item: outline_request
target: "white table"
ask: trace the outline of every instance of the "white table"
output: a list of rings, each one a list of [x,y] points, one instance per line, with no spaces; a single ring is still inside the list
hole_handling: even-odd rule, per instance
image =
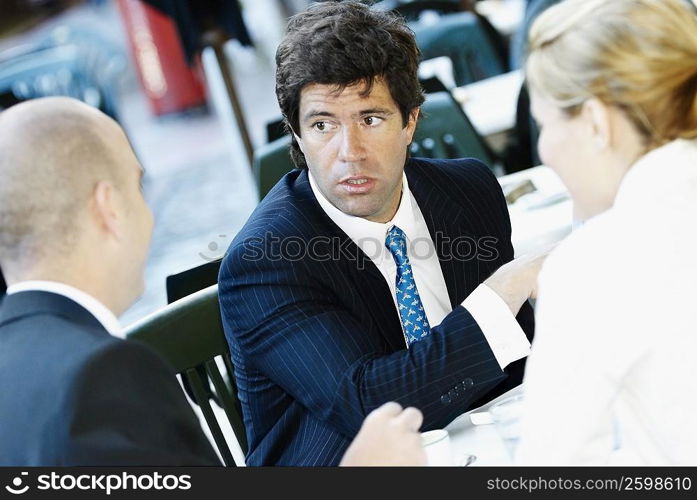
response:
[[[516,70],[488,78],[453,89],[453,94],[456,100],[462,105],[463,109],[474,126],[481,135],[485,136],[512,129],[515,124],[516,107],[519,92],[524,79],[523,70]]]
[[[527,170],[500,177],[499,181],[503,187],[529,179],[537,188],[535,192],[524,195],[509,206],[513,232],[512,241],[517,256],[563,239],[572,229],[573,207],[566,188],[556,174],[549,167],[539,166]],[[512,465],[512,457],[498,433],[493,423],[474,425],[470,414],[486,412],[489,407],[500,400],[522,392],[522,386],[518,386],[478,409],[473,410],[458,417],[445,428],[449,431],[455,463],[459,464],[465,455],[475,455],[477,459],[472,466],[501,465]]]
[[[495,150],[499,151],[505,144],[506,135],[515,127],[516,112],[518,97],[524,78],[522,70],[516,70],[453,89],[452,94],[461,105],[466,114],[479,134],[487,140]],[[503,140],[503,144],[498,144]]]
[[[501,185],[506,187],[529,179],[537,190],[533,193],[525,194],[512,204],[508,205],[512,228],[512,240],[516,257],[550,244],[558,242],[571,232],[573,223],[573,204],[564,185],[556,174],[546,166],[539,166],[497,178]]]
[[[489,21],[500,34],[510,37],[514,33],[522,23],[525,16],[526,0],[481,0],[475,4],[475,8],[478,13],[486,17]]]
[[[471,466],[492,466],[513,465],[513,460],[502,439],[499,435],[493,423],[474,425],[470,417],[471,413],[479,413],[486,412],[489,407],[502,399],[518,394],[522,391],[522,386],[518,386],[485,405],[479,408],[466,413],[457,418],[446,427],[450,435],[451,445],[455,462],[458,465],[466,455],[475,455],[476,459]]]

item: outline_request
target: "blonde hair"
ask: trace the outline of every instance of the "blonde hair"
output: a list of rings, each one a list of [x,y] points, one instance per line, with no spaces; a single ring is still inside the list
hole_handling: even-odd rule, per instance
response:
[[[648,148],[653,148],[678,138],[697,139],[697,10],[691,9],[685,0],[565,0],[542,13],[531,28],[526,73],[530,88],[553,102],[571,115],[578,113],[584,101],[593,97],[622,109],[643,137]]]

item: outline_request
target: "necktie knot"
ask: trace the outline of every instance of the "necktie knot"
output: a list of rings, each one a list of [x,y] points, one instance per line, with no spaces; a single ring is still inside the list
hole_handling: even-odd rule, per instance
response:
[[[390,250],[398,266],[399,264],[398,260],[408,259],[407,254],[406,235],[398,226],[394,226],[388,231],[385,245]]]

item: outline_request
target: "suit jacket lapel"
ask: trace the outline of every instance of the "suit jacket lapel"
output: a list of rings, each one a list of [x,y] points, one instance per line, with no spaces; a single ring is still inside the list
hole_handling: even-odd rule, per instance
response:
[[[379,300],[366,300],[360,297],[388,344],[395,350],[403,349],[405,345],[402,329],[390,290],[383,276],[369,257],[352,241],[350,237],[339,228],[323,210],[317,201],[310,187],[307,171],[303,171],[298,177],[295,186],[302,212],[310,217],[313,236],[320,234],[326,234],[334,241],[338,241],[342,252],[340,264],[346,274],[355,284],[355,293],[360,295],[362,290],[370,290],[375,292],[371,295]]]
[[[434,171],[428,173],[424,172],[424,168],[410,161],[405,170],[411,191],[423,215],[431,237],[434,242],[443,274],[452,308],[459,306],[474,288],[473,284],[466,278],[478,273],[478,262],[476,258],[466,259],[456,257],[456,247],[459,238],[461,249],[467,249],[471,245],[476,245],[476,238],[470,231],[467,215],[443,188],[448,182],[434,183],[432,179]]]

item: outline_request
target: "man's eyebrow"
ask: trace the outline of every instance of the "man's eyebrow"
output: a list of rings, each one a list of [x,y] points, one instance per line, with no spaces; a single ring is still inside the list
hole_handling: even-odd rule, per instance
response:
[[[390,115],[394,112],[386,108],[381,108],[377,107],[379,108],[372,108],[360,111],[360,115],[362,116],[375,114]]]
[[[326,111],[318,110],[309,110],[303,117],[303,121],[307,121],[311,119],[311,118],[320,117],[327,117],[332,118],[336,116],[332,113]]]

